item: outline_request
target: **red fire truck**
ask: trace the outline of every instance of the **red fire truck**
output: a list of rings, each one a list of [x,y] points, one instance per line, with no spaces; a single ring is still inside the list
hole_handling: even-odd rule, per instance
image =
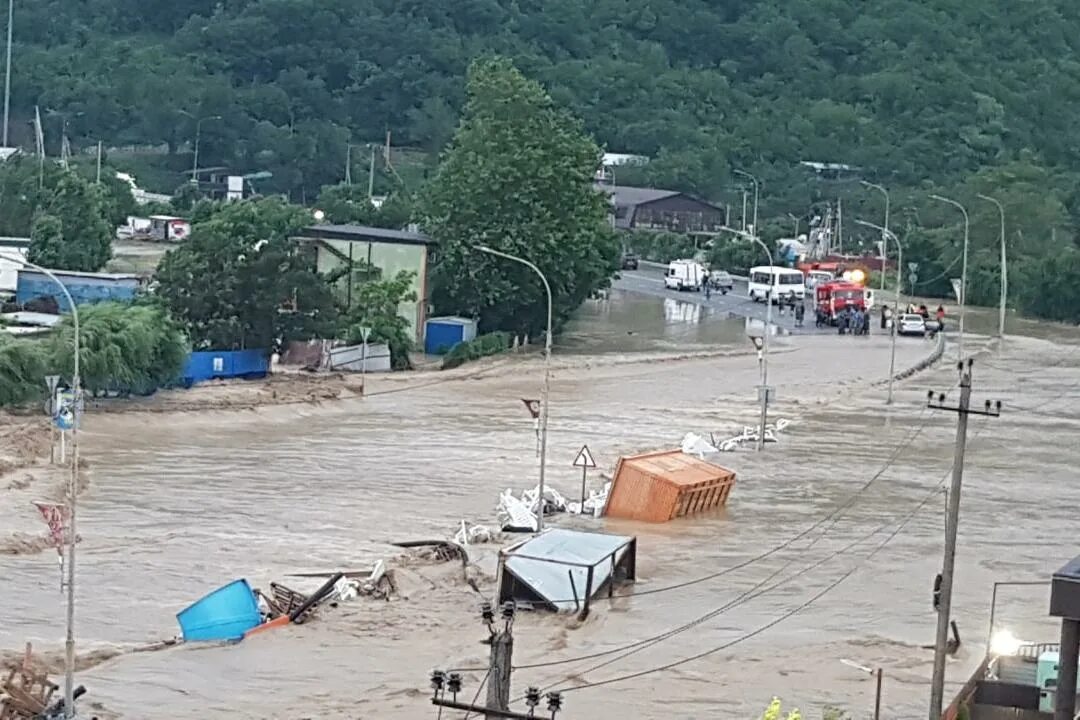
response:
[[[819,325],[827,324],[836,325],[840,313],[848,308],[857,309],[865,312],[867,308],[866,290],[861,284],[840,280],[818,284],[815,290],[815,297],[817,320]]]

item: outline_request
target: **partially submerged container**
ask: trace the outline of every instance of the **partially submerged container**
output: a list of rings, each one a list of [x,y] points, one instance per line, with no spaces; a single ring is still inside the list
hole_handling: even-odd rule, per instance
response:
[[[498,576],[498,598],[500,603],[510,600],[527,602],[558,612],[587,611],[592,598],[605,590],[610,597],[616,584],[633,581],[636,576],[636,538],[554,528],[500,551]]]
[[[185,642],[241,640],[245,633],[260,624],[262,618],[254,592],[245,579],[239,579],[213,591],[176,615]]]
[[[604,514],[611,517],[652,522],[662,522],[720,507],[726,503],[735,481],[735,472],[675,449],[619,458]]]

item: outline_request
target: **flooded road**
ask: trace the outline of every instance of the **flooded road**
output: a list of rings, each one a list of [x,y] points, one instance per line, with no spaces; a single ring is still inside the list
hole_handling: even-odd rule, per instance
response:
[[[566,693],[564,717],[633,718],[756,717],[774,694],[814,716],[827,703],[861,714],[873,703],[873,682],[840,662],[844,658],[886,669],[885,704],[895,718],[925,714],[934,622],[930,586],[940,563],[944,499],[939,487],[950,469],[955,416],[925,409],[926,389],[947,390],[956,383],[955,370],[942,366],[897,385],[897,403],[884,406],[888,339],[814,335],[777,338],[769,368],[778,396],[771,415],[794,421],[778,445],[725,458],[740,476],[726,510],[662,525],[597,520],[596,528],[638,536],[638,591],[684,588],[600,603],[584,624],[559,616],[523,615],[516,624],[516,665],[552,664],[515,671],[515,694],[529,685],[568,687],[617,680]],[[461,519],[491,523],[499,490],[532,487],[536,478],[533,428],[519,398],[537,396],[542,367],[537,359],[517,358],[479,366],[469,379],[434,384],[377,378],[367,399],[243,412],[89,417],[85,439],[94,480],[80,507],[79,655],[112,653],[176,634],[175,613],[208,590],[239,576],[263,587],[288,573],[363,565],[396,555],[391,540],[449,537]],[[401,570],[404,600],[350,603],[308,625],[275,631],[231,647],[192,647],[117,656],[78,674],[104,717],[143,718],[157,712],[170,718],[434,717],[426,688],[429,669],[487,665],[476,595],[452,568],[415,565]],[[757,363],[739,320],[697,315],[676,305],[614,292],[609,302],[588,304],[556,350],[551,402],[548,482],[570,495],[581,477],[569,464],[584,442],[607,471],[621,453],[676,446],[684,432],[734,434],[756,419]],[[1080,451],[1071,441],[1080,422],[1080,379],[1074,345],[1030,337],[1010,338],[1002,348],[972,335],[968,351],[979,351],[974,397],[1005,401],[1002,419],[972,421],[961,523],[955,613],[965,644],[948,670],[954,689],[980,660],[993,581],[1043,579],[1078,551],[1059,539],[1074,526]],[[63,608],[53,555],[0,556],[6,619],[0,626],[0,648],[61,648]],[[1055,640],[1043,593],[1004,592],[997,617],[1025,640]],[[564,662],[662,635],[704,616],[704,620],[633,654]],[[898,341],[898,369],[911,366],[931,351],[927,341]],[[466,672],[464,694],[471,698],[485,673]],[[493,548],[477,557],[487,574],[494,572]],[[722,613],[706,616],[743,595],[760,591]],[[745,562],[743,569],[697,581]]]

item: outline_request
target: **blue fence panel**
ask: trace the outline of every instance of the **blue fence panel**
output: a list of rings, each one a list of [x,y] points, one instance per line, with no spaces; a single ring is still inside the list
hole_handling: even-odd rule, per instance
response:
[[[235,351],[204,351],[192,352],[188,358],[181,379],[183,385],[189,387],[196,383],[211,379],[230,379],[235,378],[252,379],[265,377],[269,369],[269,352],[264,349]]]
[[[80,280],[61,277],[61,280],[77,305],[90,304],[107,301],[125,302],[135,299],[138,287],[138,280],[116,280],[110,281]],[[22,305],[38,298],[50,297],[55,299],[62,313],[70,310],[66,299],[55,283],[49,278],[38,275],[22,273],[18,277],[16,291],[16,302]]]

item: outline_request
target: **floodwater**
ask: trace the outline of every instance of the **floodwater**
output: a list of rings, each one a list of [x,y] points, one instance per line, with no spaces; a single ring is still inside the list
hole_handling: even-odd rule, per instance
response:
[[[515,665],[551,663],[620,648],[705,619],[635,653],[517,670],[514,688],[603,684],[566,692],[563,716],[602,720],[757,716],[775,694],[814,717],[828,703],[863,717],[873,703],[873,682],[840,660],[884,667],[888,717],[925,715],[934,625],[930,584],[940,565],[944,499],[940,489],[951,465],[956,416],[926,409],[926,391],[954,388],[957,374],[948,361],[897,385],[895,405],[884,405],[887,339],[816,335],[777,337],[770,360],[770,381],[778,387],[773,415],[794,421],[779,444],[727,457],[739,478],[727,509],[662,525],[595,520],[596,528],[638,536],[638,590],[652,594],[599,602],[587,621],[524,613],[515,624]],[[81,504],[78,631],[80,656],[110,654],[176,634],[174,613],[213,587],[241,576],[264,588],[272,579],[308,589],[286,573],[365,565],[398,555],[389,541],[448,537],[462,519],[491,523],[499,490],[533,486],[536,476],[533,426],[519,398],[537,397],[542,365],[536,358],[483,365],[462,381],[410,386],[389,378],[373,380],[369,398],[320,406],[278,407],[249,412],[89,417],[84,440],[94,479]],[[431,668],[476,667],[487,663],[477,596],[451,568],[411,564],[401,572],[404,600],[353,602],[304,626],[279,630],[230,647],[187,647],[119,655],[78,674],[102,718],[433,718],[426,678]],[[964,681],[981,658],[993,582],[1043,579],[1077,552],[1071,537],[1080,496],[1076,478],[1080,385],[1073,331],[1041,328],[1040,337],[1009,337],[1002,347],[984,337],[968,336],[966,350],[977,353],[973,398],[1004,401],[1001,419],[972,419],[965,476],[955,612],[964,644],[948,669],[952,690]],[[685,431],[734,435],[756,419],[757,362],[740,322],[615,291],[608,302],[587,305],[555,351],[548,482],[572,496],[581,477],[569,463],[584,443],[608,470],[621,453],[675,446]],[[0,648],[61,648],[63,608],[53,555],[0,557],[3,582]],[[997,618],[1022,639],[1055,641],[1043,589],[1003,588]],[[931,351],[930,342],[904,338],[898,342],[897,368],[909,367]],[[464,694],[470,700],[485,673],[467,671]],[[488,575],[494,570],[493,547],[476,557]],[[701,582],[691,582],[738,565],[745,567]]]

